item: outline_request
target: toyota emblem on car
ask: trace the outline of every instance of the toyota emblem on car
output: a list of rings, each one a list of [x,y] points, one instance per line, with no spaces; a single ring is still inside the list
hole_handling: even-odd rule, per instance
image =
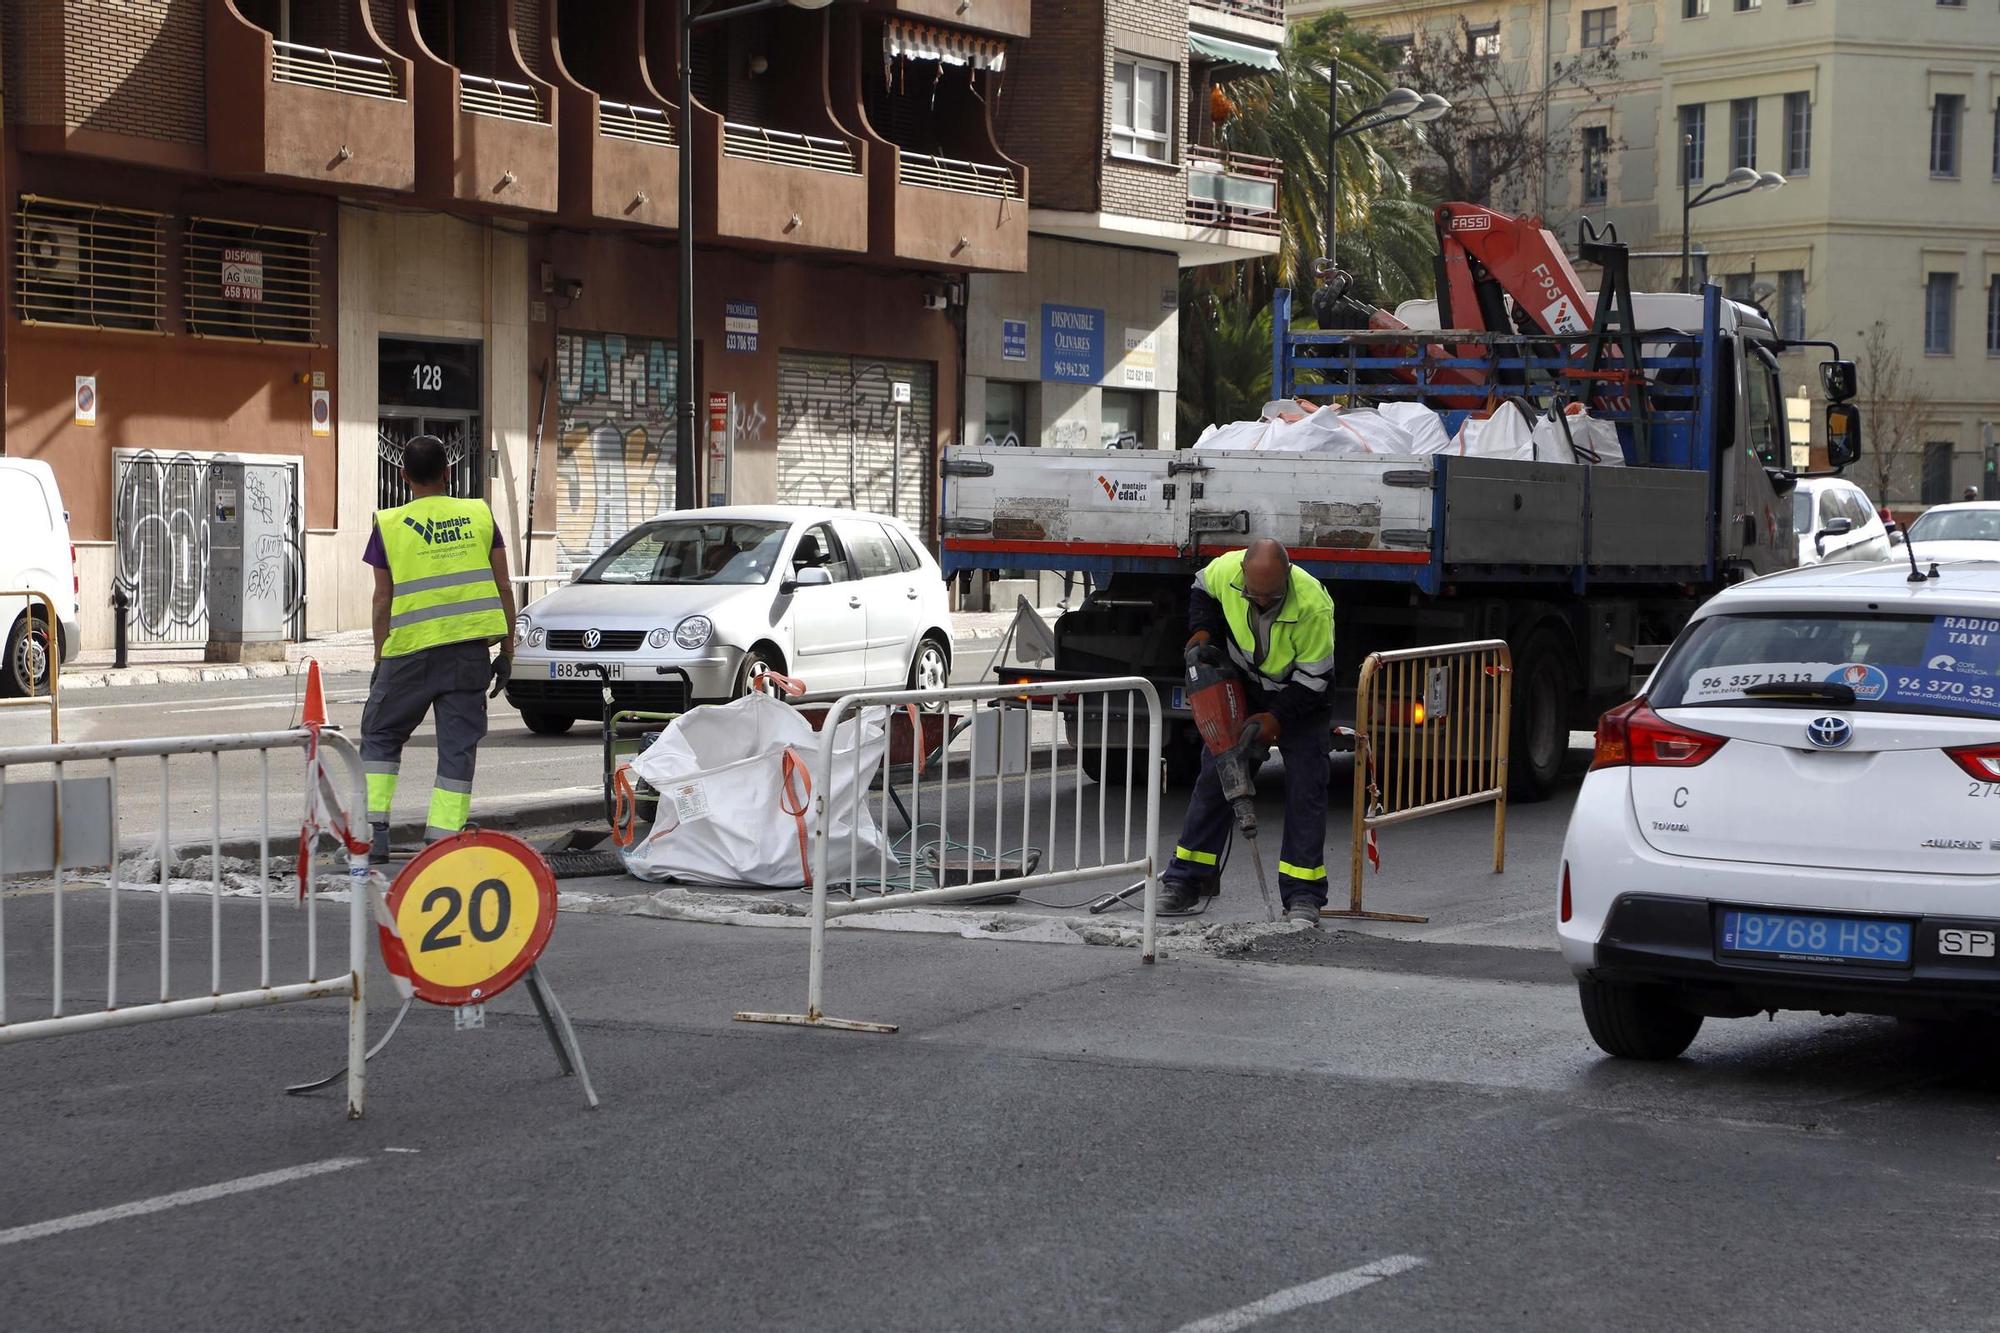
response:
[[[600,630],[596,628],[591,628],[584,631],[581,637],[582,647],[586,650],[594,650],[598,648],[602,640],[602,635]]]
[[[1807,726],[1806,733],[1810,744],[1819,749],[1839,749],[1852,740],[1852,724],[1844,718],[1829,715],[1813,719]]]

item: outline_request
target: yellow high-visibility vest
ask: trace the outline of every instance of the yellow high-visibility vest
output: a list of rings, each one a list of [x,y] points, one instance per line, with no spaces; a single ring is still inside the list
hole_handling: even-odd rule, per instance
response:
[[[394,658],[441,645],[475,640],[489,642],[502,640],[511,632],[490,563],[496,522],[486,502],[437,496],[420,498],[400,507],[377,511],[376,518],[393,586],[389,633],[381,655]]]

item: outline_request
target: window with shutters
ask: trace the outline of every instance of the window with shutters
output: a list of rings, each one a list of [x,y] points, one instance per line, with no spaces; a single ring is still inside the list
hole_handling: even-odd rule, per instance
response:
[[[1584,127],[1582,134],[1582,202],[1586,204],[1602,204],[1608,199],[1609,153],[1609,129],[1601,126]]]
[[[1951,355],[1953,348],[1953,307],[1958,276],[1954,273],[1929,273],[1926,283],[1924,313],[1924,350],[1927,355]]]
[[[183,242],[186,319],[189,332],[197,336],[263,342],[317,344],[320,297],[316,232],[205,218],[189,218]]]
[[[1680,107],[1679,114],[1684,159],[1683,164],[1684,181],[1691,183],[1701,183],[1705,178],[1705,104]]]
[[[1778,335],[1789,342],[1805,338],[1805,323],[1804,272],[1800,270],[1783,270],[1778,273],[1776,322]]]
[[[1731,100],[1731,168],[1756,168],[1757,114],[1757,100],[1753,98]]]
[[[1683,0],[1682,9],[1682,15],[1684,19],[1694,19],[1706,17],[1710,9],[1710,0]]]
[[[1583,10],[1581,17],[1581,45],[1585,48],[1595,48],[1611,45],[1614,37],[1616,12],[1615,6]]]
[[[1114,61],[1112,155],[1158,162],[1171,161],[1171,119],[1173,68],[1156,62],[1126,58]]]
[[[1470,54],[1480,58],[1498,60],[1502,52],[1500,26],[1497,22],[1484,25],[1468,26],[1467,33]]]
[[[1930,173],[1935,178],[1956,178],[1959,173],[1959,144],[1964,98],[1954,94],[1938,94],[1933,101],[1930,144]]]
[[[2000,356],[2000,274],[1989,279],[1987,321],[1987,350],[1989,356]]]
[[[1808,92],[1787,93],[1784,100],[1785,136],[1784,171],[1788,177],[1804,176],[1810,172],[1811,100]]]
[[[1926,505],[1948,503],[1953,498],[1951,492],[1952,466],[1952,444],[1947,441],[1934,441],[1924,444],[1920,502]]]
[[[22,195],[16,217],[15,305],[23,323],[70,325],[121,331],[163,333],[165,288],[164,219],[160,214]]]

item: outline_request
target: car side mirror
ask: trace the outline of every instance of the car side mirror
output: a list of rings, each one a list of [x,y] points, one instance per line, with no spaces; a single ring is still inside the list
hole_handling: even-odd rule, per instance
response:
[[[1844,517],[1838,517],[1829,520],[1815,535],[1815,548],[1819,555],[1825,555],[1824,543],[1827,538],[1847,535],[1853,531],[1852,521]]]
[[[1847,402],[1832,402],[1826,408],[1827,453],[1829,465],[1837,471],[1858,461],[1862,448],[1862,417],[1857,407]]]
[[[1845,403],[1853,399],[1857,392],[1856,368],[1853,361],[1833,360],[1820,363],[1820,372],[1823,395],[1829,403]]]
[[[792,576],[781,585],[781,592],[790,593],[804,587],[830,586],[833,582],[830,572],[822,566],[806,566],[795,569]]]

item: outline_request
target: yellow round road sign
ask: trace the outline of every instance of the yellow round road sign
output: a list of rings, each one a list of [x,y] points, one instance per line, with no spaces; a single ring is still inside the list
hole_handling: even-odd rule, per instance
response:
[[[409,980],[417,997],[438,1005],[482,1004],[512,985],[537,959],[552,933],[556,907],[556,886],[545,860],[528,845],[504,833],[469,831],[434,843],[404,868],[389,890],[385,905],[397,929],[380,931],[385,961],[391,971]]]

